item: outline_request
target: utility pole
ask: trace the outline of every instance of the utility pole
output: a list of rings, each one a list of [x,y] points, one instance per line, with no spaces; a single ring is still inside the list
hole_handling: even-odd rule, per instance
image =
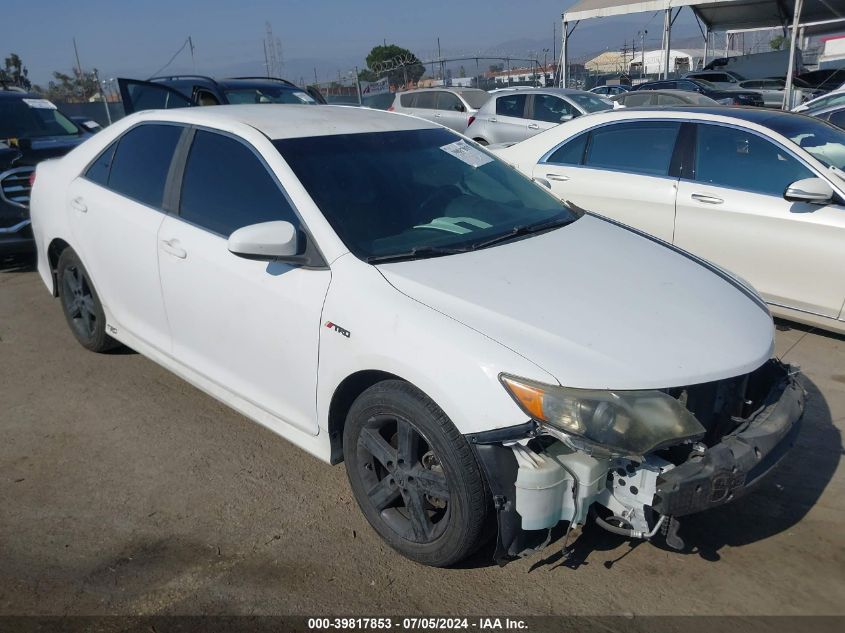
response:
[[[318,81],[316,67],[312,70],[314,70],[314,80],[315,86],[319,83]]]
[[[358,101],[358,105],[361,106],[362,104],[362,96],[359,77],[359,71],[357,65],[355,68],[355,78],[357,93]]]
[[[76,61],[77,68],[77,72],[80,79],[82,78],[82,69],[79,56],[76,40],[74,35],[73,39],[73,43]]]
[[[438,54],[438,59],[440,62],[440,78],[443,86],[445,85],[444,78],[444,71],[442,58],[440,42],[440,38],[438,36],[437,40]]]

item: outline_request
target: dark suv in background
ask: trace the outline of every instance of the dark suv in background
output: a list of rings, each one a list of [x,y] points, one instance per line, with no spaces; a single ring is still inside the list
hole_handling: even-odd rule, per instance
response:
[[[35,249],[29,218],[29,200],[32,177],[37,163],[45,159],[62,156],[91,136],[92,132],[77,124],[59,110],[49,101],[35,94],[0,85],[0,264],[12,256],[31,255]]]
[[[146,81],[124,78],[117,79],[125,112],[129,114],[137,111],[153,109],[167,109],[184,107],[235,104],[277,103],[292,104],[325,104],[326,100],[315,87],[301,88],[287,80],[269,77],[239,77],[219,80],[200,75],[176,75],[152,78]]]
[[[730,89],[721,89],[707,81],[698,79],[689,79],[685,79],[653,81],[637,85],[634,90],[681,90],[695,92],[710,98],[723,105],[764,106],[764,101],[760,93],[746,90]]]

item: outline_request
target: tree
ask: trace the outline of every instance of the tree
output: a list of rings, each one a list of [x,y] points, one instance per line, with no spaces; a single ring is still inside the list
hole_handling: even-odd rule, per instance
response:
[[[417,57],[409,50],[392,44],[375,46],[366,58],[367,68],[359,74],[360,78],[366,81],[374,81],[386,75],[390,84],[401,85],[417,82],[425,72],[425,68]]]
[[[4,59],[4,67],[0,69],[0,82],[14,85],[29,90],[33,87],[28,77],[28,69],[24,66],[20,57],[16,53],[12,53]]]
[[[74,68],[72,75],[57,71],[53,71],[53,80],[50,81],[46,90],[36,87],[38,92],[42,93],[49,99],[66,102],[87,102],[92,97],[99,94],[100,90],[97,80],[97,68],[90,72],[80,72]]]
[[[789,43],[789,38],[782,35],[777,35],[771,39],[769,43],[772,50],[782,50],[783,47]]]

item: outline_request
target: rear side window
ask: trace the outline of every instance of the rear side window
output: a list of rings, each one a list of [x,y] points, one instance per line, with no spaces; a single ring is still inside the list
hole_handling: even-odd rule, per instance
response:
[[[586,166],[601,169],[613,169],[638,174],[661,176],[667,176],[680,126],[677,122],[641,121],[613,125],[593,130],[585,161]]]
[[[496,102],[496,114],[500,116],[505,116],[519,118],[524,118],[525,106],[527,95],[523,94],[511,94],[505,96],[499,97]]]
[[[404,94],[400,95],[400,102],[401,106],[407,108],[414,107],[414,103],[416,94]]]
[[[179,213],[181,218],[198,226],[227,237],[236,229],[256,223],[277,220],[285,220],[298,225],[297,219],[289,202],[263,163],[250,148],[233,138],[220,134],[199,130],[195,135],[186,164],[183,178]]]
[[[110,170],[114,155],[118,142],[114,142],[105,150],[99,156],[89,167],[84,176],[89,180],[102,186],[107,187]]]
[[[582,163],[589,135],[589,133],[584,133],[579,136],[567,142],[555,151],[546,161],[550,163],[568,165],[579,165]]]
[[[160,124],[144,124],[131,129],[120,138],[112,162],[108,178],[108,187],[114,191],[147,205],[158,208],[162,205],[164,189],[175,148],[183,130],[181,126]]]
[[[622,103],[627,107],[635,107],[639,106],[652,105],[654,95],[646,93],[633,93],[623,96]]]

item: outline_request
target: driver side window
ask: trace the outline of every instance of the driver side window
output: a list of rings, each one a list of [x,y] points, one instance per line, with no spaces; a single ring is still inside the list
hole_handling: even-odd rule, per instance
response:
[[[532,119],[545,122],[554,123],[561,123],[566,115],[570,115],[573,118],[579,116],[580,112],[573,106],[563,99],[555,96],[543,94],[536,94],[534,97],[534,103]]]

